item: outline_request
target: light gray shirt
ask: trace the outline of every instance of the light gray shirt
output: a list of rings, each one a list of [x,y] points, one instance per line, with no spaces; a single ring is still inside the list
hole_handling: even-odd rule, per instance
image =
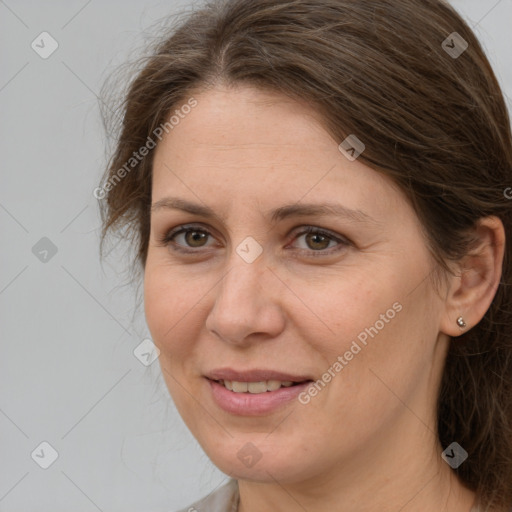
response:
[[[195,502],[188,507],[177,512],[237,512],[239,503],[239,494],[238,483],[236,479],[230,478],[229,481],[205,497]],[[480,512],[481,508],[476,507],[469,512]]]
[[[237,512],[238,508],[239,500],[238,483],[236,479],[230,478],[229,481],[205,497],[195,502],[188,507],[177,512]]]

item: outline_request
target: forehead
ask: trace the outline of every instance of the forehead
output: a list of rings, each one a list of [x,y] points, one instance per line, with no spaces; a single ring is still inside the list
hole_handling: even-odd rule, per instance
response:
[[[183,116],[178,125],[171,129],[157,149],[167,145],[176,149],[184,144],[193,145],[196,153],[204,151],[217,152],[219,158],[228,151],[240,155],[265,150],[265,155],[272,151],[291,158],[291,151],[305,153],[314,149],[326,149],[337,144],[321,126],[321,118],[313,106],[297,101],[275,92],[261,90],[251,87],[239,86],[235,88],[221,87],[193,94],[197,104],[189,113]],[[175,108],[179,110],[179,104]],[[305,141],[309,142],[304,146]]]
[[[318,112],[311,106],[279,94],[247,87],[240,87],[235,89],[218,88],[192,94],[198,104],[175,125],[157,146],[153,169],[153,196],[155,201],[172,191],[174,196],[183,195],[194,200],[210,198],[215,191],[215,200],[231,200],[249,198],[253,201],[270,203],[272,199],[285,199],[289,203],[303,200],[332,202],[340,199],[348,207],[355,207],[362,197],[373,197],[370,207],[378,217],[380,208],[385,208],[397,193],[389,179],[358,161],[349,161],[338,149],[339,143],[324,129]]]

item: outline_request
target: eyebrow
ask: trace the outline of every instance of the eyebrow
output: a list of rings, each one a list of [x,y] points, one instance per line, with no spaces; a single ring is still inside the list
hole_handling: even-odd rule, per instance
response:
[[[291,217],[337,216],[357,223],[381,225],[381,223],[367,214],[360,210],[354,210],[337,203],[296,203],[279,207],[266,213],[272,222],[276,222]],[[172,197],[166,197],[154,203],[151,207],[151,213],[163,209],[174,209],[183,211],[191,214],[214,219],[222,223],[224,219],[207,206],[191,202],[180,198]]]

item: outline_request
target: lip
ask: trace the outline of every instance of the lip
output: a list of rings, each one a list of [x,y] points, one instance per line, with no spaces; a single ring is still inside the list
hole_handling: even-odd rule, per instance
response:
[[[282,387],[277,390],[254,394],[250,393],[238,393],[228,390],[224,385],[205,377],[206,382],[209,384],[214,402],[222,409],[231,414],[245,416],[259,416],[271,413],[284,406],[290,403],[313,382],[309,381],[288,387]],[[244,379],[239,382],[245,382]]]
[[[227,380],[241,382],[258,382],[270,380],[300,382],[313,380],[311,376],[305,375],[294,375],[268,369],[254,369],[242,371],[238,371],[231,368],[218,368],[204,375],[211,380]]]

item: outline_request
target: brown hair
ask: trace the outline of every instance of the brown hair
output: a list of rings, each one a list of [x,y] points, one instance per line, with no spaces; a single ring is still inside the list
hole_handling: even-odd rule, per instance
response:
[[[153,151],[139,161],[119,179],[119,171],[175,109],[186,102],[193,92],[219,84],[259,86],[313,104],[321,115],[330,134],[341,143],[349,134],[356,134],[367,146],[360,159],[371,167],[392,177],[410,200],[424,228],[431,253],[445,273],[449,271],[449,263],[463,257],[471,249],[471,229],[479,218],[495,214],[504,223],[507,240],[502,278],[492,304],[481,322],[450,344],[438,401],[438,434],[443,448],[456,440],[470,456],[455,472],[491,508],[512,505],[512,311],[511,296],[512,204],[503,190],[512,184],[512,139],[509,116],[498,81],[475,35],[455,10],[442,0],[224,0],[210,3],[188,15],[150,47],[150,55],[139,60],[140,68],[123,93],[123,123],[116,126],[113,114],[104,108],[105,125],[109,133],[120,133],[102,181],[104,198],[99,201],[103,224],[100,251],[108,231],[118,232],[136,248],[133,271],[145,267],[149,238]],[[453,32],[457,32],[469,45],[459,57],[448,53],[454,46]]]

